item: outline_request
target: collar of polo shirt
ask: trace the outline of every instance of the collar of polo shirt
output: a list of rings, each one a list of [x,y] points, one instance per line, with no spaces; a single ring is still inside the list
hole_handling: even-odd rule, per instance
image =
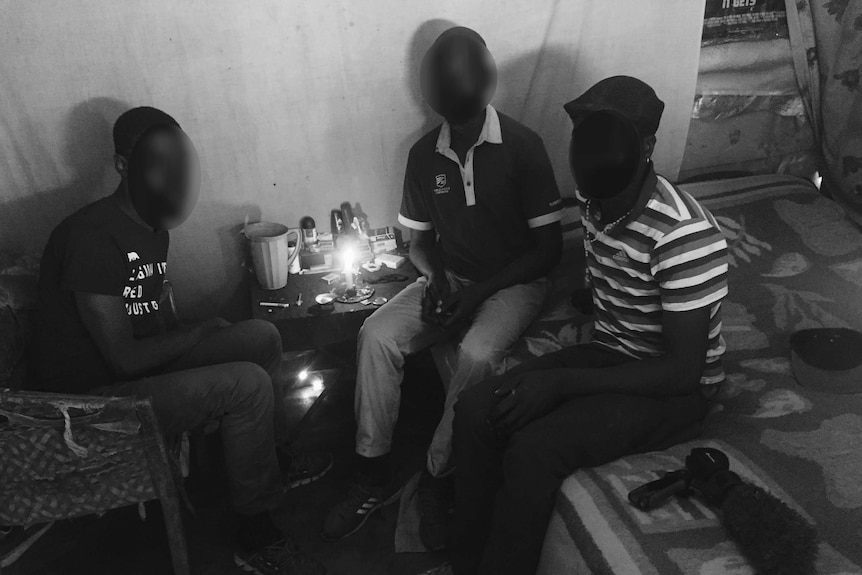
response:
[[[497,144],[503,143],[499,117],[494,107],[489,104],[486,108],[486,116],[483,127],[475,144],[468,149],[464,165],[462,165],[456,153],[451,148],[451,129],[448,121],[443,121],[436,145],[436,152],[455,162],[459,168],[464,186],[466,205],[471,206],[476,205],[475,192],[476,183],[474,176],[473,160],[475,148],[484,143]]]

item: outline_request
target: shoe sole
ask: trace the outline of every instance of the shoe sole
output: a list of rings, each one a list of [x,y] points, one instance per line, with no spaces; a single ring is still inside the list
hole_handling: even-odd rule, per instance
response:
[[[333,458],[330,458],[328,466],[322,471],[316,475],[291,482],[285,487],[285,492],[289,491],[293,489],[307,485],[320,479],[326,475],[332,468],[334,464]]]
[[[375,512],[395,502],[400,498],[403,488],[402,486],[393,495],[368,511],[363,517],[360,523],[351,531],[339,537],[327,537],[325,534],[321,533],[321,538],[326,542],[333,542],[345,539],[358,532]]]

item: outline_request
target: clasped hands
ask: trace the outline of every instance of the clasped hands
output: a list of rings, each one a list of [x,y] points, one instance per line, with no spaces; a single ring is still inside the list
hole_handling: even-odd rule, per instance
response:
[[[429,278],[425,286],[422,303],[422,317],[424,321],[446,329],[457,327],[467,322],[486,297],[480,284],[470,284],[459,289],[453,293],[445,274],[441,279]]]

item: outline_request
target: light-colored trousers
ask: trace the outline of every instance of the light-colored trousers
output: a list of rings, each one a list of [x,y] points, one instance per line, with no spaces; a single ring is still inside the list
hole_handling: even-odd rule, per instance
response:
[[[389,452],[399,412],[404,361],[406,356],[440,343],[449,342],[463,334],[457,346],[453,371],[446,387],[446,398],[443,415],[434,434],[427,456],[428,470],[435,476],[447,471],[451,452],[453,409],[461,391],[495,374],[512,347],[541,310],[548,291],[549,282],[545,278],[526,284],[519,284],[498,291],[477,308],[470,326],[457,335],[422,320],[422,302],[426,279],[420,277],[367,319],[360,331],[358,342],[355,411],[357,425],[356,452],[365,457],[381,456]],[[452,293],[472,282],[447,271]]]

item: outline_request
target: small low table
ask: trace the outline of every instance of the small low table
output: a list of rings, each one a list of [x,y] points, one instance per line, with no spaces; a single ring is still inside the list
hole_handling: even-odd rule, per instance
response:
[[[326,306],[319,306],[315,300],[316,295],[332,292],[334,288],[344,287],[343,281],[328,286],[321,278],[327,274],[302,274],[290,276],[286,287],[276,290],[263,290],[253,277],[250,292],[252,317],[272,322],[279,330],[285,350],[318,349],[335,343],[339,343],[355,338],[364,320],[379,307],[369,303],[344,304],[335,302]],[[366,286],[366,281],[373,281],[394,274],[406,276],[406,280],[388,283],[370,284],[375,290],[371,300],[382,296],[390,300],[420,275],[408,259],[399,269],[382,268],[375,273],[362,269],[356,280],[356,287]],[[288,308],[260,306],[261,302],[288,303]],[[297,297],[302,294],[302,305],[297,305]]]

